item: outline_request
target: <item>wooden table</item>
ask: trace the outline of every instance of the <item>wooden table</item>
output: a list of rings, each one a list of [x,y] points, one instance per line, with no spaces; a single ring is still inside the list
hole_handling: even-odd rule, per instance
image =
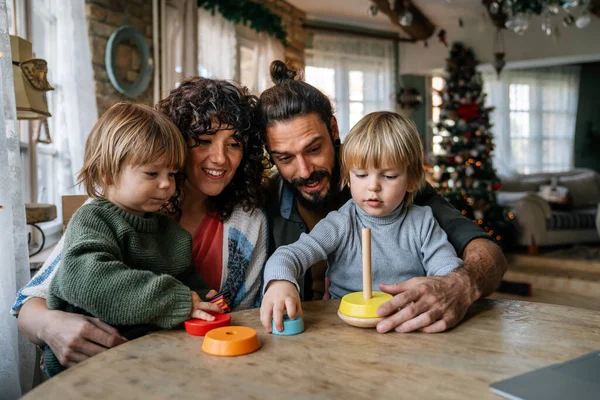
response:
[[[345,325],[335,314],[340,301],[321,301],[304,303],[306,331],[301,335],[285,337],[266,334],[260,325],[258,309],[232,314],[232,323],[254,327],[258,332],[263,347],[253,354],[231,358],[212,357],[200,351],[203,338],[191,336],[183,331],[166,331],[152,334],[105,352],[53,378],[28,394],[24,399],[163,399],[258,399],[325,398],[499,399],[487,389],[490,383],[600,349],[600,314],[593,311],[560,306],[509,300],[481,300],[472,307],[463,323],[451,331],[438,334],[413,333],[409,334],[390,333],[382,334]]]

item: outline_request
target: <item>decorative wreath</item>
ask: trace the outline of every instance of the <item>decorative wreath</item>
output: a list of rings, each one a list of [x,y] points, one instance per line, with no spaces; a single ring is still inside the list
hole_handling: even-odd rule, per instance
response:
[[[150,49],[148,44],[140,31],[134,27],[129,25],[125,25],[118,28],[110,37],[108,41],[105,56],[105,63],[108,76],[115,89],[129,98],[135,98],[147,90],[153,73],[153,65],[150,56]],[[140,53],[141,65],[139,74],[135,82],[132,83],[121,80],[116,73],[116,51],[120,44],[128,41],[132,42],[137,48]]]

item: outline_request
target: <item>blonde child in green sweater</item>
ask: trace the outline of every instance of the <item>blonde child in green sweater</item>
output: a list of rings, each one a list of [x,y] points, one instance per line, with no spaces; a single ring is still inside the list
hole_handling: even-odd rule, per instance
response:
[[[83,205],[73,216],[66,230],[62,264],[50,284],[47,302],[49,308],[93,316],[116,327],[123,336],[135,336],[154,328],[171,328],[190,318],[215,319],[206,311],[223,312],[218,305],[202,301],[198,292],[207,293],[207,289],[192,265],[192,236],[168,216],[156,213],[179,191],[176,181],[185,164],[186,146],[183,137],[175,125],[165,115],[147,106],[121,103],[115,105],[103,114],[91,132],[86,143],[83,167],[79,175],[79,180],[92,200]],[[45,372],[51,377],[64,370],[49,348],[44,353]]]

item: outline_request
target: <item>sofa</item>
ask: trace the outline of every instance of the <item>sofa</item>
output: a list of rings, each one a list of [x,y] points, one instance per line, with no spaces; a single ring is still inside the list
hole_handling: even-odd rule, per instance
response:
[[[557,173],[546,173],[501,177],[501,189],[496,193],[498,203],[508,208],[514,213],[517,227],[517,233],[516,244],[526,246],[549,246],[600,242],[599,229],[596,220],[600,220],[598,214],[600,207],[600,174],[592,170],[579,168],[567,172]],[[568,189],[567,201],[557,203],[550,201],[544,193],[540,191],[540,187],[553,184]]]

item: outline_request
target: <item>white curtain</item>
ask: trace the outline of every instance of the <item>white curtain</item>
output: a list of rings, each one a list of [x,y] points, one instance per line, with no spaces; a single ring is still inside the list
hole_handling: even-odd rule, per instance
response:
[[[270,76],[270,65],[273,60],[285,60],[285,52],[283,44],[278,40],[271,36],[265,33],[259,33],[257,43],[257,54],[256,75],[257,93],[260,93],[274,85]],[[242,82],[242,84],[246,84],[246,82]]]
[[[206,77],[230,80],[236,78],[236,56],[237,52],[236,41],[236,33],[235,24],[227,20],[217,12],[213,15],[208,11],[202,8],[197,8],[198,22],[198,55],[199,75]]]
[[[504,70],[498,80],[495,73],[484,74],[484,91],[488,94],[486,105],[496,107],[491,114],[492,130],[495,138],[494,165],[500,176],[508,176],[520,173],[555,172],[568,170],[573,167],[573,154],[575,127],[578,101],[580,68],[576,66],[557,67],[523,70]]]
[[[0,396],[4,399],[17,399],[23,390],[31,386],[33,367],[34,348],[18,335],[16,319],[10,315],[10,308],[15,298],[17,290],[29,280],[29,268],[25,211],[22,187],[22,173],[21,169],[12,66],[12,61],[8,28],[7,10],[5,0],[0,0],[0,84],[1,95],[0,100],[0,222],[2,229],[0,236],[0,345],[1,352],[0,363]]]
[[[393,42],[389,40],[373,39],[366,39],[358,37],[329,34],[311,33],[309,41],[310,45],[306,53],[306,81],[314,85],[328,95],[334,104],[337,118],[342,138],[347,134],[352,126],[363,116],[373,111],[386,110],[394,110],[394,93],[395,89],[394,68],[394,55]]]
[[[51,122],[53,129],[53,138],[61,156],[63,167],[59,190],[60,195],[79,193],[83,193],[82,188],[74,188],[76,177],[83,165],[83,158],[86,139],[98,118],[94,75],[92,66],[85,6],[85,0],[73,0],[69,1],[53,0],[52,9],[53,13],[56,18],[56,31],[57,35],[56,58],[53,64],[48,67],[54,71],[52,84],[57,87],[56,96],[53,106]]]
[[[199,72],[198,67],[198,13],[196,0],[162,0],[161,27],[162,27],[161,42],[163,48],[161,82],[161,99],[167,96],[170,91],[178,86],[180,82],[189,77],[197,76]]]

